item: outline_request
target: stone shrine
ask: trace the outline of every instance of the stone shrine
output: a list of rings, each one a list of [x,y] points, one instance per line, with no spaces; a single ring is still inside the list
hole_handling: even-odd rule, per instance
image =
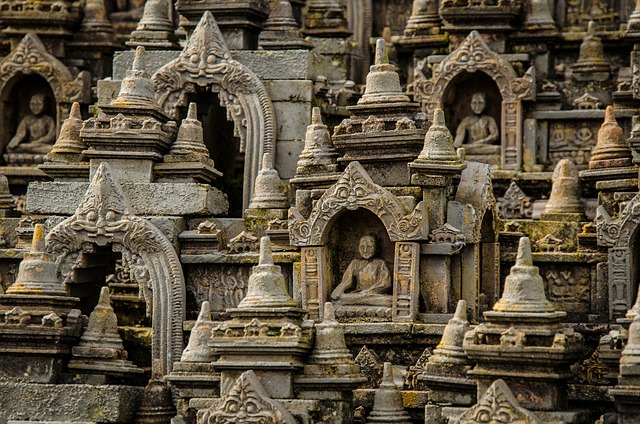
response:
[[[640,2],[622,1],[330,0],[177,0],[0,0],[0,423],[82,424],[255,422],[348,424],[353,423],[636,423],[640,418],[639,346],[640,100]]]

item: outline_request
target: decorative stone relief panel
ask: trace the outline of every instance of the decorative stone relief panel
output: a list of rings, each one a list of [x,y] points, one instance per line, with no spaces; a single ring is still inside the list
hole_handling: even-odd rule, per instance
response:
[[[497,204],[501,219],[508,219],[531,218],[533,211],[533,198],[526,195],[518,185],[514,182],[512,182],[503,196],[497,200]]]
[[[418,311],[419,266],[420,254],[420,244],[413,242],[398,242],[396,245],[394,265],[394,275],[393,304],[392,319],[395,321],[412,321],[416,318]]]
[[[428,222],[424,203],[420,202],[413,211],[408,211],[389,191],[374,183],[362,166],[356,161],[350,163],[336,183],[328,189],[316,203],[307,220],[302,216],[295,207],[290,210],[289,223],[290,236],[292,245],[303,246],[315,246],[323,244],[326,240],[326,231],[335,216],[345,210],[367,209],[376,215],[383,223],[392,241],[425,239],[428,235]]]
[[[322,299],[326,298],[324,285],[326,278],[324,274],[326,270],[325,247],[303,247],[301,250],[301,259],[302,300],[303,306],[309,313],[309,318],[316,320],[321,319],[323,314]]]
[[[218,93],[221,105],[226,108],[228,119],[233,120],[235,127],[235,135],[240,138],[240,152],[245,152],[244,197],[244,208],[248,206],[264,153],[271,153],[275,158],[275,112],[269,96],[264,85],[257,75],[244,65],[232,59],[230,52],[211,12],[206,12],[192,34],[179,57],[160,68],[152,77],[159,105],[174,119],[178,119],[179,107],[187,105],[188,95],[200,88]]]
[[[415,100],[421,102],[428,116],[433,116],[434,109],[443,107],[443,99],[451,84],[460,73],[464,72],[473,73],[478,71],[483,72],[493,79],[497,85],[502,97],[501,139],[502,151],[502,168],[515,169],[519,168],[522,158],[522,109],[521,100],[535,100],[535,72],[532,66],[522,77],[518,77],[512,65],[503,57],[489,48],[477,31],[472,31],[459,47],[445,58],[434,70],[432,78],[428,80],[418,80],[414,82]]]
[[[589,313],[591,305],[591,291],[592,281],[591,268],[587,266],[582,266],[574,265],[569,267],[560,265],[540,264],[540,272],[547,284],[547,297],[560,310],[576,313]]]
[[[579,169],[587,169],[590,158],[590,155],[596,143],[597,134],[599,129],[599,123],[591,121],[552,121],[549,126],[548,162],[547,166],[549,170],[553,170],[560,159],[571,159]]]
[[[247,288],[246,286],[251,272],[250,266],[246,266],[233,264],[209,264],[205,265],[196,265],[190,266],[187,272],[187,291],[189,296],[193,296],[197,305],[199,305],[204,301],[209,301],[212,313],[220,313],[224,312],[229,308],[235,308],[241,300],[245,297]]]
[[[148,315],[152,316],[152,371],[154,378],[169,373],[174,361],[178,361],[182,352],[182,324],[184,317],[185,291],[184,277],[179,259],[171,243],[157,227],[132,213],[130,204],[121,187],[112,175],[108,164],[102,162],[75,214],[54,227],[46,238],[47,250],[55,256],[61,279],[66,283],[71,281],[81,252],[91,252],[94,244],[98,246],[111,246],[114,251],[121,252],[123,266],[128,267],[131,280],[139,284],[140,296],[146,301]]]

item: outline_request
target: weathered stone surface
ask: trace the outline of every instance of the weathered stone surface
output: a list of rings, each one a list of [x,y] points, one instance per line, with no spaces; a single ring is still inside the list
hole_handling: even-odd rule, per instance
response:
[[[98,386],[79,384],[64,385],[56,384],[39,384],[0,382],[0,387],[3,394],[0,398],[0,418],[11,420],[43,421],[48,422],[57,421],[119,423],[132,422],[142,398],[143,391],[140,387],[122,386]]]
[[[186,183],[172,183],[128,184],[121,185],[125,193],[131,201],[134,213],[141,215],[217,215],[225,214],[228,208],[228,202],[225,194],[216,189],[204,184]],[[89,183],[71,182],[35,182],[30,186],[27,196],[28,209],[31,213],[69,215],[73,214],[82,197],[88,188]]]

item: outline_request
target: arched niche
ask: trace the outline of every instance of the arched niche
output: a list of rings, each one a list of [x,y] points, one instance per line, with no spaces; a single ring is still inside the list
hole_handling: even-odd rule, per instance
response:
[[[460,80],[460,75],[482,72],[490,78],[498,88],[501,97],[500,114],[501,167],[505,169],[517,169],[521,166],[522,158],[522,100],[535,100],[535,68],[531,67],[522,77],[518,77],[512,65],[501,55],[491,50],[477,31],[472,31],[465,39],[458,48],[451,53],[436,67],[430,80],[420,80],[415,83],[416,100],[421,102],[428,116],[432,116],[435,108],[445,108],[445,94],[451,91],[453,84]]]
[[[235,127],[234,135],[240,138],[240,151],[245,153],[243,187],[243,209],[247,207],[253,194],[255,179],[261,167],[263,153],[272,153],[271,158],[275,157],[275,114],[272,103],[262,82],[257,75],[244,65],[232,59],[230,52],[211,12],[205,12],[179,57],[160,68],[152,77],[159,104],[169,115],[177,119],[179,112],[179,108],[187,105],[189,94],[201,90],[217,93],[221,105],[227,109],[227,119],[233,120]]]
[[[185,282],[179,258],[170,242],[159,229],[149,222],[133,214],[128,200],[106,163],[101,163],[75,214],[54,227],[46,238],[46,249],[56,257],[58,271],[65,283],[69,283],[83,253],[94,253],[97,245],[98,249],[109,247],[120,254],[123,262],[129,268],[133,280],[139,285],[140,295],[145,301],[148,315],[152,322],[152,377],[159,377],[171,371],[173,362],[179,360],[182,350],[185,295]]]
[[[14,49],[4,58],[0,62],[0,115],[0,133],[5,137],[1,140],[3,148],[11,137],[9,128],[18,125],[12,121],[8,126],[5,116],[14,112],[5,110],[15,87],[23,85],[23,81],[34,81],[41,85],[44,80],[48,87],[46,91],[53,96],[51,107],[55,108],[52,114],[56,119],[58,133],[61,125],[68,115],[73,102],[78,102],[86,104],[90,103],[90,74],[84,70],[74,77],[65,65],[48,52],[36,34],[27,34]],[[28,85],[24,84],[25,88],[30,89]]]
[[[38,74],[33,74],[27,75],[17,74],[12,81],[8,81],[0,97],[2,112],[3,132],[0,133],[0,144],[2,153],[11,139],[15,134],[19,124],[24,117],[31,113],[29,104],[31,97],[35,94],[44,94],[45,98],[45,107],[43,114],[53,117],[56,122],[57,110],[56,100],[54,94],[46,80]]]
[[[610,319],[624,317],[638,296],[640,277],[640,195],[636,195],[627,205],[620,214],[618,219],[614,221],[603,206],[598,207],[595,220],[598,240],[599,245],[608,246],[609,311]]]

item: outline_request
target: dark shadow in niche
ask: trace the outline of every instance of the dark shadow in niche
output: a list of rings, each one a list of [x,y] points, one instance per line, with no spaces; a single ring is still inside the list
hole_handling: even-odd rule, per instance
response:
[[[44,94],[46,99],[43,115],[51,116],[57,123],[56,110],[56,102],[53,92],[45,79],[38,75],[20,75],[7,83],[4,90],[0,95],[0,102],[2,102],[2,115],[3,123],[0,138],[3,153],[6,146],[15,134],[21,120],[26,116],[31,113],[30,108],[31,97],[35,94]]]
[[[372,257],[384,260],[391,274],[393,273],[394,243],[390,240],[387,232],[381,220],[373,213],[365,209],[357,209],[353,211],[348,211],[341,214],[334,222],[330,230],[327,244],[329,268],[329,274],[331,274],[331,282],[327,289],[327,299],[330,299],[331,291],[341,282],[343,274],[353,259],[359,258],[359,241],[361,237],[370,234],[375,235],[377,242],[376,254]]]
[[[482,71],[478,71],[471,73],[464,71],[457,75],[448,85],[443,96],[443,105],[444,107],[447,126],[455,140],[456,130],[461,122],[465,117],[475,115],[470,106],[473,95],[478,92],[484,93],[486,97],[486,107],[483,113],[494,118],[499,129],[501,128],[501,120],[502,98],[499,90],[494,80]]]
[[[210,184],[219,189],[228,196],[229,204],[229,210],[228,217],[242,217],[243,209],[243,190],[245,153],[240,152],[240,139],[234,135],[234,123],[227,119],[227,111],[224,107],[220,106],[218,94],[200,89],[197,92],[189,95],[188,101],[196,103],[198,111],[198,118],[203,125],[204,140],[210,156],[214,160],[216,169],[224,174]],[[180,121],[187,116],[187,108],[180,108]]]

